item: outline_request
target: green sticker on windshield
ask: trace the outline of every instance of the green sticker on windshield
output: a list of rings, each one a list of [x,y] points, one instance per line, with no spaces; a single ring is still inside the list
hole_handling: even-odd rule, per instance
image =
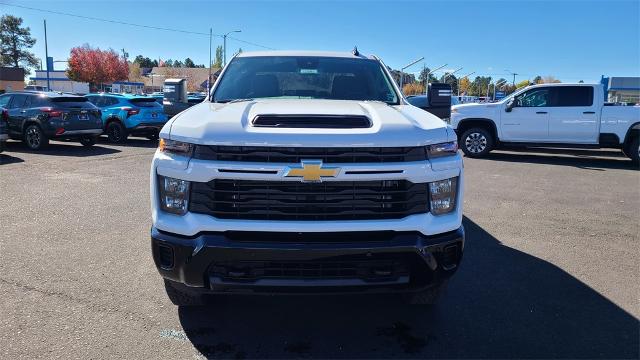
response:
[[[316,69],[300,69],[300,73],[303,74],[317,74],[318,72],[318,70]]]

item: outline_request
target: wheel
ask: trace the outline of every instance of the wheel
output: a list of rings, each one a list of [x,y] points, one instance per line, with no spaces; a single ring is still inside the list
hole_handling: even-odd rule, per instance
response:
[[[448,280],[444,280],[444,281],[437,285],[428,289],[421,291],[413,293],[406,294],[405,298],[408,304],[415,305],[433,305],[437,302],[439,298],[446,289],[448,284]]]
[[[146,136],[147,138],[148,139],[152,141],[157,141],[159,137],[159,134],[157,133],[153,133],[155,134],[151,134]]]
[[[471,157],[478,158],[486,156],[493,148],[494,144],[494,140],[490,132],[484,128],[472,128],[465,131],[460,138],[460,147],[466,156]]]
[[[640,136],[637,136],[633,138],[629,144],[627,152],[625,153],[635,164],[639,164],[640,162]]]
[[[28,125],[24,132],[24,141],[27,146],[32,150],[40,150],[47,146],[49,142],[49,140],[39,126],[35,124],[30,124],[32,125]]]
[[[127,137],[126,129],[124,127],[119,121],[112,121],[107,125],[106,132],[109,141],[115,143],[122,143],[126,141]]]
[[[165,290],[170,300],[174,305],[181,306],[198,306],[203,304],[203,300],[201,295],[196,294],[179,289],[185,286],[180,284],[164,279]]]
[[[85,136],[80,139],[80,143],[84,146],[90,147],[91,146],[95,145],[97,141],[97,137],[93,136]]]

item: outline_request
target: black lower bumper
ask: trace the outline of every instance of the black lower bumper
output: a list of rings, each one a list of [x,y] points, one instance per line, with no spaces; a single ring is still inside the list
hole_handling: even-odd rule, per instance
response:
[[[141,123],[134,127],[127,129],[127,133],[134,135],[149,135],[158,134],[164,125],[164,123]]]
[[[419,291],[438,284],[455,272],[460,263],[464,247],[464,227],[436,236],[426,236],[416,232],[281,233],[267,232],[237,232],[203,233],[191,238],[164,232],[152,227],[151,236],[153,258],[162,277],[185,285],[192,290],[213,293],[318,293]]]

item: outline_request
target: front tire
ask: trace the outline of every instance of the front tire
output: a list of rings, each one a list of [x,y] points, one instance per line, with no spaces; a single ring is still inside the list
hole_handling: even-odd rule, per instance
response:
[[[123,143],[126,141],[127,137],[126,129],[124,127],[119,121],[112,121],[107,125],[106,132],[109,141],[113,143]]]
[[[199,306],[203,304],[203,299],[201,295],[190,292],[188,292],[181,288],[185,286],[165,279],[164,281],[165,289],[168,297],[173,304],[179,306]]]
[[[413,305],[432,305],[436,304],[441,295],[443,294],[446,289],[448,285],[448,280],[444,280],[444,281],[437,285],[428,289],[413,293],[406,294],[405,300],[408,304]]]
[[[35,124],[31,124],[26,128],[24,132],[24,136],[23,140],[29,149],[34,150],[40,150],[44,148],[49,144],[49,140],[42,130],[39,126]]]
[[[459,143],[461,149],[467,157],[478,158],[487,156],[494,146],[494,140],[492,134],[487,129],[478,127],[480,128],[472,128],[465,131],[462,135]]]
[[[80,139],[80,143],[84,146],[89,147],[95,145],[97,141],[97,137],[93,136],[85,136]]]

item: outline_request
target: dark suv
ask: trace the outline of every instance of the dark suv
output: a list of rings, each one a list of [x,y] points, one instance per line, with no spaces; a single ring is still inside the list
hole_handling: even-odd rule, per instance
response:
[[[8,125],[8,134],[11,139],[22,139],[31,150],[39,150],[46,146],[50,139],[70,139],[79,140],[84,146],[93,146],[96,142],[97,136],[102,133],[102,123],[100,110],[88,101],[86,97],[53,92],[38,92],[25,91],[5,94],[0,96],[0,108],[5,108]]]
[[[0,153],[4,151],[6,142],[8,138],[7,130],[7,126],[8,112],[7,110],[1,107],[0,108]]]

